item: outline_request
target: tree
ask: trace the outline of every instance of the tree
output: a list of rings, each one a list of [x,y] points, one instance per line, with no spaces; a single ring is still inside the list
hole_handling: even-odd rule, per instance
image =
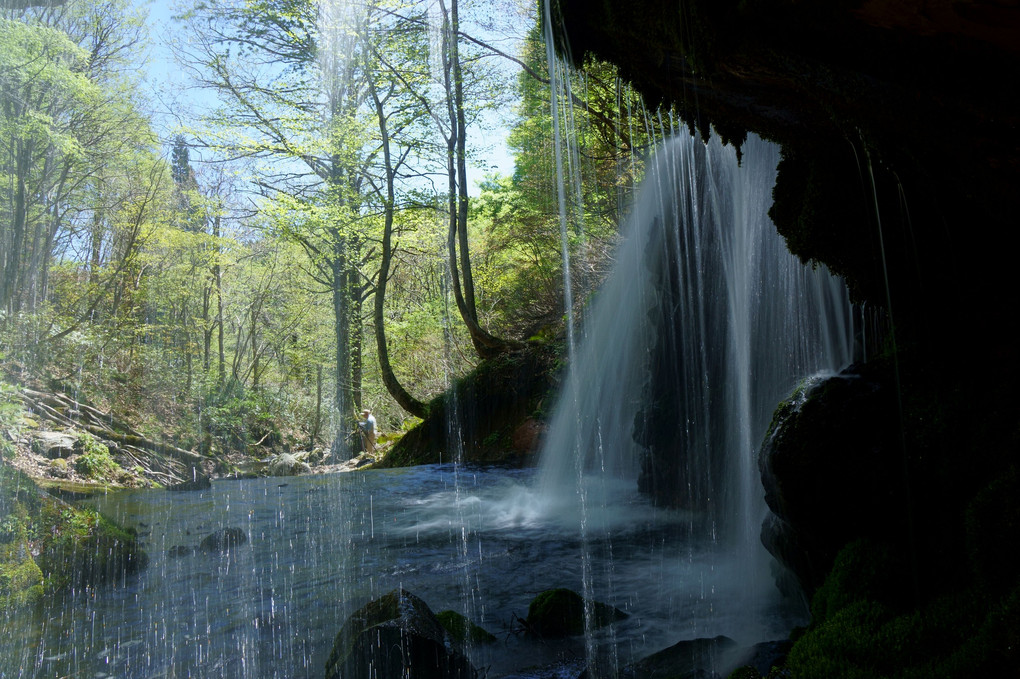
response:
[[[360,231],[362,186],[367,162],[362,134],[365,83],[356,43],[351,37],[353,14],[305,0],[246,2],[221,1],[199,6],[187,18],[195,39],[191,45],[177,48],[201,84],[217,92],[222,104],[197,135],[200,142],[230,158],[245,158],[254,163],[271,160],[278,171],[262,165],[257,184],[264,201],[274,201],[293,213],[278,221],[279,233],[300,243],[308,255],[312,276],[330,292],[334,314],[336,407],[345,421],[359,400],[360,339],[352,330],[352,319],[358,317],[365,284],[358,270],[363,237]]]
[[[2,162],[10,179],[0,190],[9,213],[0,228],[0,304],[9,317],[22,310],[33,312],[48,300],[51,265],[56,256],[86,263],[90,279],[87,294],[79,296],[83,312],[95,313],[102,299],[117,288],[117,278],[136,243],[130,232],[118,233],[111,229],[119,211],[135,204],[138,194],[151,194],[152,182],[160,181],[159,172],[152,172],[152,137],[146,120],[138,113],[133,84],[121,67],[132,60],[141,21],[126,10],[125,0],[79,1],[53,8],[12,12],[0,21],[0,131],[7,146]],[[106,257],[118,257],[109,276],[100,276]],[[76,251],[81,243],[88,244],[84,252]]]

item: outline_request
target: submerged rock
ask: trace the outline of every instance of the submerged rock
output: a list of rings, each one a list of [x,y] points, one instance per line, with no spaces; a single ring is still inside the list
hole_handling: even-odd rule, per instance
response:
[[[406,590],[397,589],[367,604],[350,616],[337,635],[326,666],[326,679],[475,679],[477,673],[470,663],[449,639],[438,619],[424,601]]]
[[[199,545],[199,550],[207,552],[226,552],[240,545],[245,544],[248,540],[246,533],[241,528],[229,527],[217,531],[209,535],[202,540]]]
[[[179,558],[192,555],[196,551],[194,547],[178,545],[170,548],[167,552],[168,558]]]
[[[585,600],[574,591],[562,587],[540,593],[530,604],[526,621],[527,628],[531,634],[544,638],[558,638],[583,634],[585,630]],[[595,627],[602,627],[611,623],[628,617],[627,613],[607,604],[591,601],[593,622]]]
[[[446,610],[437,614],[437,619],[453,640],[461,644],[493,643],[498,639],[486,630],[477,625],[461,614],[452,610]]]
[[[734,655],[738,650],[737,642],[722,635],[711,638],[702,638],[683,641],[629,665],[623,670],[623,676],[636,679],[705,679],[718,676],[732,667]]]

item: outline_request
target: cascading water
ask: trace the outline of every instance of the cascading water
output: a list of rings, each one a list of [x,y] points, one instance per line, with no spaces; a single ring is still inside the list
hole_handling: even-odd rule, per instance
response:
[[[599,292],[544,446],[538,482],[543,503],[577,517],[589,534],[611,533],[610,526],[596,523],[637,483],[656,503],[686,510],[692,540],[705,542],[743,567],[731,571],[747,594],[733,603],[750,613],[774,592],[758,535],[765,509],[755,456],[775,406],[807,375],[839,369],[852,359],[851,307],[844,286],[823,269],[806,266],[790,254],[767,216],[778,159],[778,147],[752,137],[743,146],[742,162],[715,137],[705,145],[682,131],[659,149],[631,214],[611,277]]]

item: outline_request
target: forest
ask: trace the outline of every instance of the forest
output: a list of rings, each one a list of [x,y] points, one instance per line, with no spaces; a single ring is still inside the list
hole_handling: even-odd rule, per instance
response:
[[[349,457],[354,419],[366,407],[373,411],[383,433],[400,434],[428,415],[429,402],[481,361],[527,342],[553,343],[564,336],[563,255],[573,256],[572,293],[580,306],[604,275],[622,215],[659,125],[610,65],[592,61],[583,72],[570,74],[562,119],[565,161],[577,181],[565,191],[571,222],[561,238],[547,54],[535,5],[509,2],[496,14],[488,3],[387,2],[369,5],[299,1],[183,3],[157,36],[142,4],[71,0],[31,7],[5,3],[2,34],[4,178],[0,286],[5,415],[5,450],[12,455],[22,405],[15,384],[63,394],[126,422],[149,442],[160,442],[213,459],[220,474],[242,459],[316,449],[337,462]],[[498,173],[467,172],[469,164],[482,167],[498,121],[510,121],[504,137],[515,166]],[[184,80],[175,90],[146,87],[147,65],[162,60]]]

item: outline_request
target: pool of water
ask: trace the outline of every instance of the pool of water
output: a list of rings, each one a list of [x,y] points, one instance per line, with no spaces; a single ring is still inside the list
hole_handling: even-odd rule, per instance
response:
[[[598,494],[584,487],[551,496],[536,493],[532,470],[479,469],[440,465],[408,469],[300,477],[215,482],[210,490],[188,493],[144,491],[111,494],[97,502],[100,510],[123,525],[136,528],[151,561],[143,572],[95,591],[73,592],[33,613],[0,613],[0,627],[5,639],[0,656],[0,677],[321,677],[334,637],[348,615],[371,599],[401,586],[423,598],[434,611],[456,609],[499,637],[497,643],[469,648],[470,659],[489,676],[541,676],[538,667],[559,666],[565,673],[580,667],[586,655],[585,638],[543,643],[520,633],[520,623],[536,593],[559,586],[586,592],[629,613],[628,618],[590,637],[588,650],[619,666],[684,639],[725,634],[747,644],[786,635],[803,613],[771,595],[747,591],[762,586],[745,578],[747,555],[732,554],[723,546],[690,537],[698,517],[651,508],[633,489],[634,483],[598,481]],[[177,553],[224,527],[240,528],[248,541],[224,554]]]

